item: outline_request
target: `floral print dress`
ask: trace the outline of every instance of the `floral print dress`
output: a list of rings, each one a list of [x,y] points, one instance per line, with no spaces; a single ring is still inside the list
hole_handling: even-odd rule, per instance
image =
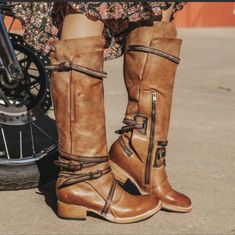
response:
[[[13,3],[13,14],[22,21],[24,29],[24,37],[27,43],[45,54],[49,53],[53,41],[58,40],[59,38],[63,20],[67,7],[70,7],[75,13],[79,13],[94,17],[100,20],[104,23],[105,27],[103,34],[106,40],[106,44],[104,52],[104,59],[107,60],[116,58],[122,55],[124,48],[126,36],[131,29],[144,25],[152,25],[154,20],[161,20],[162,10],[165,10],[171,6],[172,2],[131,2],[128,1],[124,2],[47,2],[23,2]],[[173,13],[182,9],[185,3],[179,2],[180,3],[175,3]]]

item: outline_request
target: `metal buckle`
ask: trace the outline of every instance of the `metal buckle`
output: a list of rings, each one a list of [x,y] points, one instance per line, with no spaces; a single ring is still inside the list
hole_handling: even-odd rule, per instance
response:
[[[156,155],[158,160],[160,160],[160,159],[165,157],[166,155],[166,149],[161,147],[162,148],[157,148],[157,152]]]
[[[166,147],[168,143],[168,141],[166,140],[164,141],[159,141],[158,140],[157,145],[161,147]]]
[[[157,142],[158,146],[155,154],[154,164],[153,167],[159,167],[163,164],[165,164],[166,150],[166,148],[168,141],[159,141]]]

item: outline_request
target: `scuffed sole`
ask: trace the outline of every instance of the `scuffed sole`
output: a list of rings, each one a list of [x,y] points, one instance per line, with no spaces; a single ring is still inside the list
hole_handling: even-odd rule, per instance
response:
[[[124,224],[138,222],[142,221],[152,216],[156,213],[161,210],[162,206],[161,202],[153,209],[149,211],[144,214],[128,218],[115,218],[108,214],[109,215],[104,215],[94,210],[92,210],[82,206],[64,203],[60,201],[57,201],[57,212],[59,217],[65,219],[85,220],[86,220],[87,214],[88,212],[92,212],[111,222],[115,223]]]

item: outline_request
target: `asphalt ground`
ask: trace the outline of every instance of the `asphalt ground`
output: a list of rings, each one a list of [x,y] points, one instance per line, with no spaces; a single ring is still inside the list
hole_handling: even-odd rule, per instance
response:
[[[19,191],[0,192],[0,234],[137,234],[235,234],[235,128],[235,28],[205,28],[203,29],[179,29],[179,35],[183,40],[181,55],[181,62],[178,68],[175,86],[172,114],[169,137],[169,145],[167,151],[167,170],[170,182],[178,190],[190,196],[193,202],[193,211],[188,214],[173,213],[161,211],[149,219],[135,224],[121,225],[113,224],[96,217],[88,217],[86,221],[60,220],[55,213],[56,198],[54,192],[54,181],[43,186],[43,193],[38,189],[23,190]],[[105,63],[105,69],[109,75],[105,82],[105,94],[108,146],[118,137],[113,132],[120,127],[125,110],[127,98],[122,72],[122,58]]]

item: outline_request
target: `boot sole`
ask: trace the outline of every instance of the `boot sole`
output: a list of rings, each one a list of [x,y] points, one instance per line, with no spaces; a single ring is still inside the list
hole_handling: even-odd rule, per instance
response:
[[[189,208],[184,208],[180,207],[167,204],[162,203],[164,204],[163,205],[162,209],[164,209],[166,211],[173,212],[184,213],[188,213],[192,211],[192,206],[188,207]]]
[[[161,202],[159,200],[159,204],[153,209],[145,213],[145,214],[129,218],[123,218],[125,219],[119,218],[117,219],[109,216],[105,216],[98,212],[94,210],[81,206],[77,205],[69,204],[59,201],[57,201],[57,213],[59,217],[63,219],[82,220],[86,220],[87,216],[87,212],[92,212],[111,222],[115,223],[124,224],[138,222],[142,221],[152,216],[156,213],[161,210],[162,206]]]
[[[115,163],[112,161],[110,161],[110,166],[111,164],[112,171],[117,181],[122,185],[124,185],[128,179],[134,184],[139,191],[141,195],[148,195],[146,192],[142,191],[137,182],[123,169]],[[184,208],[172,205],[162,202],[162,209],[166,210],[167,211],[174,212],[187,213],[192,211],[192,206],[188,207],[189,208]]]

